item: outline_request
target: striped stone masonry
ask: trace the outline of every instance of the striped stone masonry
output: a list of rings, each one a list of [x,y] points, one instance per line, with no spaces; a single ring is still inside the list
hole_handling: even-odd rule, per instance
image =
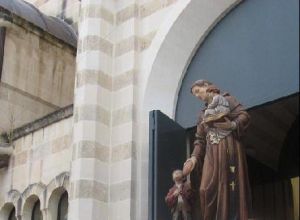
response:
[[[149,48],[163,17],[166,13],[166,9],[177,1],[173,0],[154,0],[141,2],[137,0],[116,1],[106,0],[82,0],[78,31],[79,35],[77,57],[77,68],[75,88],[74,105],[73,156],[70,181],[71,182],[70,193],[69,219],[75,220],[84,219],[98,219],[123,220],[136,219],[135,201],[136,172],[134,167],[137,149],[134,143],[135,105],[135,92],[138,85],[136,78],[139,73],[139,56]]]

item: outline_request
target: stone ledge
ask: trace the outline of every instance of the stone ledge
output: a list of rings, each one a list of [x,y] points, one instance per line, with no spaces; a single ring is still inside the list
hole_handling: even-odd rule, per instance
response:
[[[56,122],[60,121],[73,115],[73,104],[70,105],[62,108],[47,115],[32,122],[26,124],[20,127],[13,130],[12,133],[12,139],[13,141],[33,132],[46,127]],[[2,138],[8,140],[8,136],[7,132],[1,134]]]

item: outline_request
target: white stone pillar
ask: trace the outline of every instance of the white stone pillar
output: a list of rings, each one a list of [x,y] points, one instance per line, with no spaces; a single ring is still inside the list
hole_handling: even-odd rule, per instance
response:
[[[138,7],[135,0],[126,1],[98,0],[82,0],[81,5],[81,16],[79,24],[79,37],[77,59],[77,66],[74,107],[73,156],[71,175],[71,181],[69,215],[69,219],[74,220],[106,219],[113,220],[133,220],[133,206],[134,188],[132,168],[134,153],[133,129],[134,119],[134,81],[136,73],[136,57],[141,45],[136,29],[137,25]]]
[[[48,213],[48,209],[44,208],[46,209],[41,209],[42,215],[43,220],[50,220]]]
[[[69,210],[68,219],[75,220],[92,220],[96,219],[107,220],[109,207],[109,189],[110,177],[109,170],[111,138],[111,126],[112,64],[113,44],[109,41],[103,38],[106,32],[112,28],[114,21],[114,15],[110,10],[103,7],[103,0],[82,0],[79,26],[79,33],[77,59],[77,66],[74,105],[73,152],[73,157],[71,171]]]
[[[139,0],[122,0],[116,1],[114,10],[115,18],[114,32],[106,38],[112,38],[114,42],[113,62],[112,71],[112,97],[111,148],[110,174],[109,215],[111,220],[135,220],[135,208],[134,201],[136,184],[135,186],[135,146],[133,137],[135,106],[134,100],[135,80],[137,72],[137,56],[139,49],[139,40],[137,28],[138,26],[139,4]]]

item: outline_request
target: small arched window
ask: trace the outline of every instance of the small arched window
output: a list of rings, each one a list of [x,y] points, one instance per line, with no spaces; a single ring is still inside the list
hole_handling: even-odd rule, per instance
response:
[[[60,220],[67,220],[68,210],[68,194],[66,190],[61,196],[58,204],[58,214],[57,219]]]
[[[16,213],[15,208],[13,208],[10,213],[9,216],[8,220],[16,220],[16,215],[15,217]]]
[[[43,220],[42,213],[40,209],[40,202],[41,201],[37,200],[34,205],[32,212],[31,220]]]

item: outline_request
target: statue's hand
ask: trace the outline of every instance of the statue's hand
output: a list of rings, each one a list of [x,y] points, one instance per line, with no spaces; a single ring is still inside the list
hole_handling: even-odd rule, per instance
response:
[[[180,194],[180,190],[178,189],[176,189],[173,194],[173,196],[178,196]]]
[[[213,123],[213,125],[215,128],[219,128],[225,130],[233,130],[237,127],[236,126],[235,122],[230,121],[227,117],[223,118],[225,119],[225,122],[219,122]]]
[[[193,170],[197,161],[196,157],[193,156],[187,160],[184,164],[183,169],[183,175],[186,176],[190,174]]]

